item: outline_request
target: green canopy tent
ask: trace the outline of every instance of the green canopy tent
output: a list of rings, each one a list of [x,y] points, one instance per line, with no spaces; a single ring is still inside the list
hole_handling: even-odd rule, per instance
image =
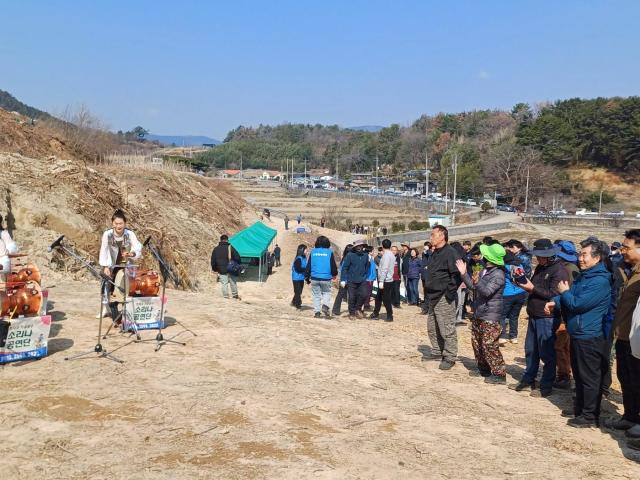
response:
[[[262,269],[264,255],[268,250],[272,242],[277,234],[277,230],[271,228],[265,225],[261,222],[255,222],[253,225],[237,233],[230,238],[230,243],[242,258],[259,258],[258,280],[262,281],[263,267]]]

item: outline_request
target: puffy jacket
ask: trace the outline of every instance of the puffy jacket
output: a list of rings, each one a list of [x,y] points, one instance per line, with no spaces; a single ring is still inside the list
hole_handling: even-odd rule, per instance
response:
[[[512,274],[513,270],[518,267],[515,265],[505,265],[505,285],[503,293],[503,297],[508,297],[518,295],[526,292],[520,287],[513,279]]]
[[[420,278],[422,267],[422,259],[419,257],[409,259],[404,261],[408,264],[407,275],[407,279],[416,279]]]
[[[367,252],[361,250],[359,251],[351,251],[347,256],[343,263],[343,267],[349,282],[358,283],[365,282],[369,274],[369,256]]]
[[[584,339],[601,337],[605,335],[604,328],[605,319],[609,308],[611,296],[611,274],[601,262],[593,267],[580,273],[574,281],[570,289],[553,299],[556,306],[562,313],[562,317],[567,325],[567,330],[572,338]]]
[[[531,278],[532,274],[532,267],[531,260],[532,258],[530,254],[526,252],[520,252],[517,256],[520,261],[521,265],[524,270],[527,277],[527,278]]]
[[[473,302],[474,318],[493,323],[499,323],[504,316],[503,309],[503,291],[505,283],[505,272],[502,268],[496,267],[491,267],[481,271],[478,283],[474,285],[468,273],[461,278],[467,287],[474,290],[474,298]]]
[[[560,262],[556,260],[546,265],[539,264],[536,268],[531,280],[534,286],[533,290],[529,295],[527,305],[527,313],[530,317],[537,318],[544,318],[550,316],[544,313],[544,308],[547,302],[551,301],[559,293],[557,287],[560,281],[569,281],[569,276],[567,270]]]
[[[229,255],[230,250],[232,260],[233,258],[238,264],[241,260],[240,256],[234,247],[230,246],[229,242],[221,241],[218,246],[215,247],[212,253],[211,260],[211,267],[214,272],[225,275],[227,274],[227,267],[230,260]]]

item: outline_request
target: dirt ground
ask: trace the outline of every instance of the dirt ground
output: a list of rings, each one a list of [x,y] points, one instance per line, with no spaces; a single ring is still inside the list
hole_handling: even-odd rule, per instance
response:
[[[579,430],[568,427],[559,410],[570,406],[571,393],[558,393],[545,400],[484,383],[476,376],[468,327],[458,327],[461,361],[449,372],[438,371],[437,362],[422,362],[422,355],[430,350],[424,320],[413,306],[400,309],[393,324],[372,320],[314,319],[308,306],[301,314],[288,305],[292,296],[289,267],[298,237],[274,219],[283,251],[283,265],[263,284],[247,281],[239,284],[242,301],[222,300],[219,289],[198,293],[169,290],[169,326],[165,333],[186,342],[186,346],[166,345],[155,353],[153,343],[132,343],[129,336],[115,332],[104,343],[124,364],[98,358],[64,361],[65,356],[93,348],[96,336],[97,285],[90,282],[48,281],[53,319],[49,356],[38,361],[9,364],[0,368],[0,422],[3,440],[0,444],[0,470],[3,478],[100,479],[257,478],[382,479],[411,478],[493,479],[510,478],[574,479],[579,478],[640,478],[640,453],[626,449],[622,434],[608,430]],[[510,381],[522,374],[524,358],[522,343],[504,348]],[[607,417],[621,411],[619,394],[603,405]],[[304,291],[305,305],[310,305],[309,290]],[[524,339],[525,325],[521,321],[520,338]],[[153,332],[143,332],[143,338],[153,338]]]

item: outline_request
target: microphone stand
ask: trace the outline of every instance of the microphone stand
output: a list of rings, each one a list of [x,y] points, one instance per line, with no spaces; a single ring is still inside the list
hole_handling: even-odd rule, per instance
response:
[[[169,338],[164,338],[162,331],[164,327],[165,301],[166,282],[168,278],[176,285],[180,282],[174,273],[171,268],[158,250],[151,242],[150,236],[143,245],[148,248],[151,253],[158,263],[162,278],[161,305],[160,322],[159,320],[158,332],[155,339],[145,339],[140,342],[156,342],[155,352],[159,351],[162,346],[168,343],[186,346],[186,343],[174,340],[173,339],[186,331],[190,333],[194,336],[198,335],[186,327],[176,319],[175,320],[184,330]]]
[[[121,290],[111,279],[111,278],[98,270],[85,259],[69,248],[61,244],[62,236],[52,245],[51,250],[59,248],[77,261],[83,266],[92,274],[97,278],[101,280],[101,293],[100,316],[98,330],[97,342],[93,349],[88,351],[63,358],[66,360],[72,360],[85,357],[95,353],[97,358],[107,358],[119,363],[124,363],[124,361],[117,358],[103,348],[101,343],[102,333],[102,321],[105,305],[108,305],[109,295],[109,284]]]

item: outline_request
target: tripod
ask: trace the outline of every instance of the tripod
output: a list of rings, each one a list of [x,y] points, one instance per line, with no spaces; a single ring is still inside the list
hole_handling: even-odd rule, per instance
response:
[[[81,358],[92,354],[96,354],[97,358],[106,358],[121,363],[125,362],[117,358],[105,350],[101,344],[102,330],[102,320],[105,306],[107,305],[109,298],[109,284],[113,285],[115,288],[119,288],[111,279],[110,277],[99,271],[85,259],[69,248],[61,244],[64,235],[55,240],[48,250],[50,252],[57,248],[59,248],[76,260],[97,278],[101,280],[101,293],[100,316],[98,330],[97,342],[92,350],[73,355],[65,358],[65,360],[71,360]]]
[[[142,340],[142,342],[156,342],[155,352],[159,351],[162,346],[168,343],[186,346],[186,343],[178,341],[173,339],[185,332],[189,332],[194,336],[198,335],[186,327],[176,319],[176,321],[184,330],[176,334],[169,338],[164,338],[162,331],[164,327],[165,301],[166,282],[168,278],[177,285],[179,280],[175,275],[166,261],[158,250],[151,242],[151,236],[142,244],[149,249],[153,256],[158,262],[162,278],[161,305],[160,322],[159,320],[158,332],[155,339],[150,339]]]
[[[105,339],[113,327],[117,325],[117,321],[120,320],[122,325],[122,333],[127,332],[127,331],[136,336],[136,341],[141,341],[141,339],[137,324],[130,319],[130,315],[127,310],[127,306],[131,301],[129,294],[130,270],[136,266],[130,265],[124,265],[113,268],[121,268],[124,275],[124,291],[121,287],[119,291],[123,292],[123,298],[121,310],[118,315],[112,314],[112,324],[110,325],[102,338]]]

